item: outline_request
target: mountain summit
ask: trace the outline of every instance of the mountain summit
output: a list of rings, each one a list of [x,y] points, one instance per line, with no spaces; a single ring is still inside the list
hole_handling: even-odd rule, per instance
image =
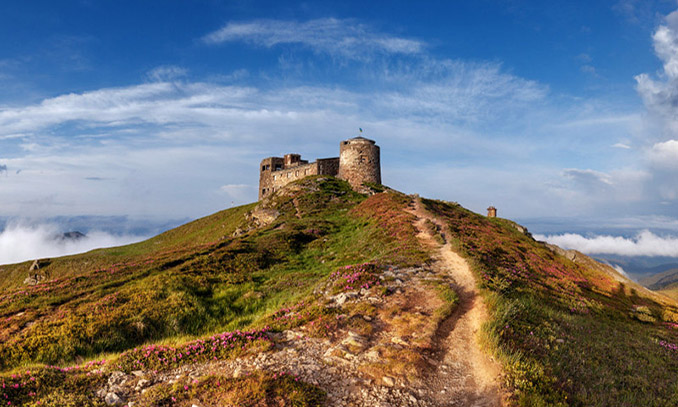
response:
[[[479,215],[453,203],[406,195],[379,185],[370,185],[366,195],[353,191],[348,182],[324,174],[297,180],[267,195],[262,201],[216,213],[136,244],[53,259],[39,266],[46,278],[31,286],[23,283],[33,262],[0,266],[0,383],[0,397],[10,405],[41,406],[330,406],[567,405],[664,406],[678,403],[675,375],[678,369],[678,310],[674,301],[640,287],[607,266],[578,253],[535,241],[526,229],[509,220]]]

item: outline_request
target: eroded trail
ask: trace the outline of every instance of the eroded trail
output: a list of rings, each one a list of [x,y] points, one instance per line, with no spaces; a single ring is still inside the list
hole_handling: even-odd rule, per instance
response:
[[[439,328],[434,341],[434,352],[429,355],[429,369],[425,372],[424,377],[430,399],[440,406],[499,406],[503,404],[499,381],[502,371],[500,365],[480,349],[475,336],[487,317],[487,312],[478,292],[473,274],[467,262],[454,251],[450,243],[446,238],[449,234],[446,225],[424,209],[420,199],[416,198],[409,210],[416,217],[415,226],[419,232],[418,237],[425,245],[433,249],[435,261],[433,267],[449,274],[456,283],[454,288],[459,296],[459,304],[455,311]]]

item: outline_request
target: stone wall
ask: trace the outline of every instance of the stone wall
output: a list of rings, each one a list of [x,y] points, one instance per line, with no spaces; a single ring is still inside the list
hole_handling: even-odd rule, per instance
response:
[[[339,172],[340,160],[339,157],[320,159],[317,160],[318,166],[318,174],[323,175],[328,175],[337,176]]]
[[[260,167],[259,200],[268,195],[278,190],[284,186],[292,182],[310,175],[329,175],[336,176],[338,172],[339,162],[339,158],[335,158],[319,159],[315,162],[309,163],[306,161],[296,161],[292,162],[288,161],[288,166],[285,165],[285,159],[277,157],[272,157],[262,160]],[[280,163],[280,168],[275,165]]]

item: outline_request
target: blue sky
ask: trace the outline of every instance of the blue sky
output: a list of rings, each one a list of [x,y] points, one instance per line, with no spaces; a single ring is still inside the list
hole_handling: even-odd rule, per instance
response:
[[[629,237],[646,228],[666,238],[678,234],[678,102],[678,18],[676,1],[543,1],[496,0],[409,2],[125,1],[6,1],[0,3],[0,219],[85,217],[127,220],[131,225],[194,218],[256,199],[259,159],[296,151],[308,159],[338,155],[338,141],[356,135],[359,126],[382,147],[383,183],[403,191],[458,202],[480,213],[490,204],[497,206],[501,216],[516,219],[538,232],[614,233]]]

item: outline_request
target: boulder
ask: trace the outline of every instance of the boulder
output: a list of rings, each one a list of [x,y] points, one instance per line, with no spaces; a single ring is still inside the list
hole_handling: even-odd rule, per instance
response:
[[[46,276],[39,274],[31,274],[22,282],[26,285],[36,285],[45,280],[46,280]]]
[[[113,392],[108,392],[110,393],[107,393],[104,399],[105,403],[110,406],[118,406],[123,404],[124,400],[117,394]]]

